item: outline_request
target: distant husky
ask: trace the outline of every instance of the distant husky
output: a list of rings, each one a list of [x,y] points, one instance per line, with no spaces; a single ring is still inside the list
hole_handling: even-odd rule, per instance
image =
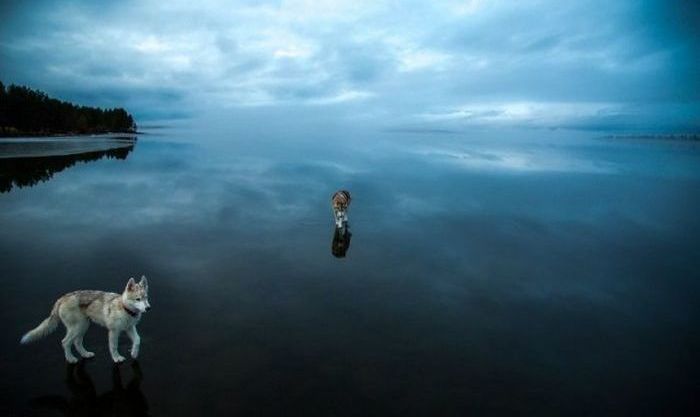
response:
[[[72,354],[71,346],[72,344],[83,358],[90,358],[94,356],[93,352],[87,351],[83,345],[83,337],[92,321],[108,329],[108,336],[109,348],[113,361],[118,364],[126,359],[118,353],[118,340],[121,332],[125,332],[132,342],[131,355],[134,359],[138,357],[140,345],[140,337],[136,329],[142,313],[150,309],[148,298],[148,285],[146,277],[142,276],[140,282],[136,283],[134,278],[130,278],[123,293],[121,294],[100,291],[86,290],[71,292],[59,298],[55,303],[49,317],[42,322],[39,326],[25,334],[21,340],[21,344],[27,344],[46,336],[55,330],[60,319],[66,327],[66,335],[61,341],[67,363],[76,363],[79,359]]]
[[[340,190],[332,195],[331,205],[333,210],[336,226],[338,229],[343,228],[344,224],[348,222],[347,211],[351,201],[351,197],[349,192],[345,190]]]

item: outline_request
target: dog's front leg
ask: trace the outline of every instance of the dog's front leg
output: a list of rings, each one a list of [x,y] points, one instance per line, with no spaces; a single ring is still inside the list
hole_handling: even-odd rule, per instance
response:
[[[120,363],[126,360],[125,358],[119,354],[118,349],[118,342],[120,331],[110,329],[108,335],[109,348],[112,358],[115,363]]]
[[[138,357],[140,346],[140,337],[137,331],[135,325],[126,330],[127,335],[131,339],[132,343],[131,353],[131,357],[135,359]]]

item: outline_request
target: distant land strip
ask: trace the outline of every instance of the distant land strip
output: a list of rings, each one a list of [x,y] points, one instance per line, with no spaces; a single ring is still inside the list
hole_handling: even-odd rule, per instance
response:
[[[50,97],[46,93],[26,87],[13,84],[7,87],[0,81],[0,137],[73,135],[88,134],[121,133],[137,133],[137,127],[132,116],[123,108],[104,109],[77,105]]]
[[[700,141],[700,133],[676,133],[674,134],[631,134],[609,135],[605,136],[606,139],[633,139],[656,140],[665,140],[688,141]]]

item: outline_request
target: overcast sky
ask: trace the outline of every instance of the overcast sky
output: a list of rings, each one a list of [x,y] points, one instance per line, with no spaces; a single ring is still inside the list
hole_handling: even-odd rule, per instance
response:
[[[654,128],[696,131],[700,125],[700,7],[696,1],[556,0],[386,1],[168,1],[120,1],[107,5],[92,1],[3,2],[0,6],[0,81],[29,85],[64,99],[90,105],[125,106],[141,120],[188,117],[214,111],[249,111],[293,106],[322,114],[329,111],[354,120],[382,120],[390,125],[432,128],[495,124],[592,129]]]

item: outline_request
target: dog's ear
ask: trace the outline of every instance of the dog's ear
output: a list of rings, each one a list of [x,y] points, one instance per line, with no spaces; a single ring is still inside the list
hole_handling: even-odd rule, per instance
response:
[[[127,283],[126,287],[126,291],[133,291],[135,286],[136,286],[136,283],[133,277],[131,277]]]
[[[147,290],[148,288],[148,283],[147,279],[145,275],[142,275],[141,279],[139,283],[143,288]]]

